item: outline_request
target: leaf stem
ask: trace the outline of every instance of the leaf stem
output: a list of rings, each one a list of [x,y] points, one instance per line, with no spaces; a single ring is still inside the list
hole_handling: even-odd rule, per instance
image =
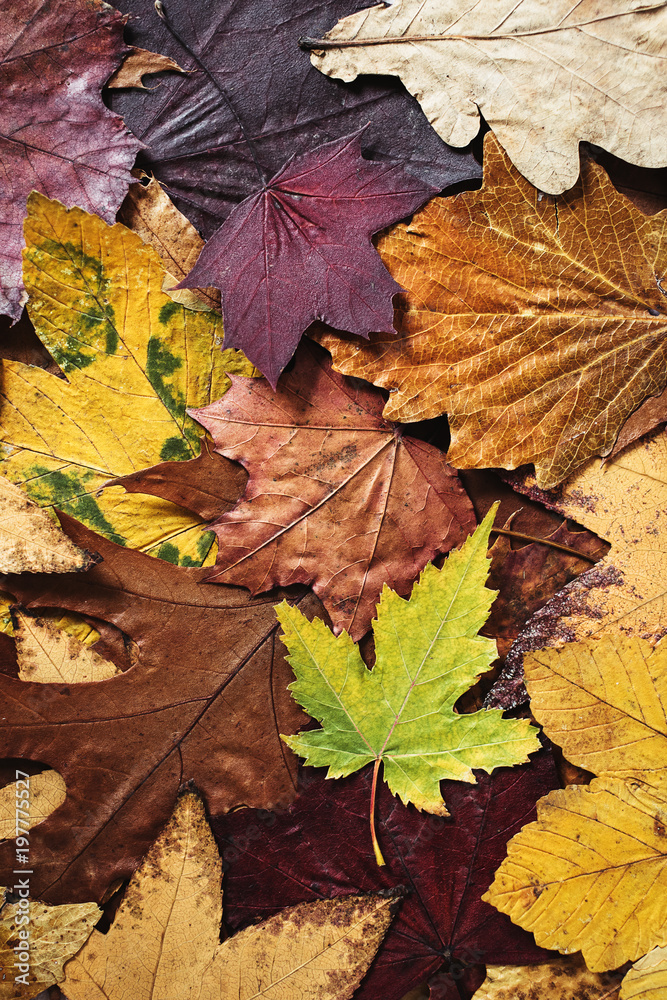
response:
[[[548,546],[594,564],[599,560],[595,557],[584,553],[574,548],[557,543],[549,539],[541,538],[508,529],[500,528],[491,528],[491,534],[497,534],[526,541],[540,544]]]
[[[379,866],[384,866],[385,862],[376,836],[375,819],[375,811],[376,795],[378,776],[382,758],[378,757],[375,762],[372,781],[372,785],[370,803],[370,824],[372,843],[376,861]]]

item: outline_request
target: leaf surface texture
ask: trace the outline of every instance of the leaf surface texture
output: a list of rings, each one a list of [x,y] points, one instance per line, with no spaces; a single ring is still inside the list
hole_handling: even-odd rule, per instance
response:
[[[584,163],[581,181],[564,196],[549,199],[524,180],[491,134],[485,141],[485,182],[482,190],[431,201],[410,223],[398,225],[377,246],[390,273],[408,292],[399,300],[395,322],[399,337],[372,336],[369,344],[325,333],[317,338],[332,352],[334,367],[343,373],[368,379],[392,393],[383,415],[389,419],[413,421],[448,413],[452,436],[449,459],[456,468],[514,468],[532,461],[541,487],[553,487],[593,455],[610,453],[623,422],[646,398],[664,390],[666,375],[667,300],[662,279],[667,273],[667,212],[647,217],[614,189],[603,169],[592,162]]]

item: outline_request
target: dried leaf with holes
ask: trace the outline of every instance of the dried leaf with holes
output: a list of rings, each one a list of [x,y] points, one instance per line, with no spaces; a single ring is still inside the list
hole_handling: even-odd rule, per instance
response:
[[[377,245],[383,261],[407,294],[398,299],[395,322],[399,337],[371,336],[370,343],[325,332],[316,338],[332,353],[335,370],[366,379],[392,392],[383,414],[389,419],[412,421],[447,413],[453,438],[448,458],[456,468],[512,468],[534,462],[539,486],[553,487],[593,455],[609,453],[625,420],[645,399],[663,390],[667,381],[667,283],[667,211],[646,217],[615,189],[603,169],[590,160],[583,165],[581,182],[558,199],[546,198],[521,177],[492,134],[485,139],[485,181],[482,190],[432,200],[412,221],[393,228]]]
[[[94,933],[87,945],[67,966],[63,991],[70,1000],[125,1000],[128,994],[161,1000],[250,1000],[261,995],[283,1000],[349,1000],[385,935],[397,906],[397,898],[379,895],[353,896],[298,905],[219,943],[222,908],[222,864],[200,800],[191,792],[181,796],[172,817],[131,880],[108,934]]]
[[[307,38],[302,42],[313,51],[312,63],[325,74],[349,82],[362,73],[397,75],[416,98],[441,138],[455,146],[466,146],[477,133],[482,113],[521,173],[540,190],[556,195],[571,187],[577,179],[579,141],[593,142],[626,160],[647,167],[667,166],[667,85],[663,71],[667,50],[667,11],[665,3],[648,0],[597,0],[588,4],[564,0],[462,0],[399,0],[391,4],[380,4],[345,17],[321,39]]]
[[[262,598],[251,598],[246,590],[229,586],[201,586],[207,571],[182,568],[114,544],[62,514],[63,523],[74,541],[99,551],[104,559],[86,574],[74,574],[52,586],[53,576],[39,575],[4,577],[1,585],[30,610],[46,608],[79,611],[106,626],[116,626],[135,644],[132,664],[121,673],[96,683],[33,683],[0,673],[0,755],[37,760],[60,772],[68,787],[64,804],[30,833],[31,889],[42,898],[54,902],[101,898],[114,879],[128,877],[170,814],[180,784],[196,779],[212,814],[243,804],[270,808],[295,796],[296,762],[280,739],[280,732],[295,732],[305,719],[286,689],[293,676],[277,640],[278,626],[272,604],[287,594],[279,591]],[[311,615],[321,607],[312,594],[296,587],[288,596]],[[14,844],[0,845],[0,867],[13,868]]]

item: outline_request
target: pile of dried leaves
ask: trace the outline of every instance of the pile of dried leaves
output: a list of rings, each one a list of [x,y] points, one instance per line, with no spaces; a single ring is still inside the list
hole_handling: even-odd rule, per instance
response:
[[[667,625],[667,1],[634,0],[396,0],[368,8],[365,0],[118,0],[8,0],[0,5],[0,311],[0,426],[0,1000],[350,1000],[667,999]]]

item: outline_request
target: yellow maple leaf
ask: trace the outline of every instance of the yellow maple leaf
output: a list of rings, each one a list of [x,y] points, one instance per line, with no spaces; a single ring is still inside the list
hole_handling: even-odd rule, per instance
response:
[[[24,278],[30,297],[28,309],[36,331],[66,375],[65,380],[38,368],[11,361],[2,361],[3,433],[1,472],[41,506],[60,508],[114,541],[186,565],[200,565],[211,548],[213,535],[204,531],[200,520],[174,505],[154,497],[128,494],[119,486],[105,488],[105,482],[164,461],[188,459],[199,454],[201,430],[186,413],[187,406],[201,406],[220,397],[230,384],[225,371],[253,373],[240,351],[220,352],[223,337],[221,316],[185,309],[162,291],[165,270],[153,248],[120,224],[109,226],[96,217],[32,193],[27,221]]]
[[[396,301],[395,325],[399,335],[372,334],[369,341],[328,333],[316,337],[332,354],[335,370],[369,380],[391,392],[383,414],[391,420],[416,421],[447,413],[453,439],[447,458],[455,468],[514,468],[532,461],[542,488],[554,486],[593,455],[610,453],[623,422],[646,398],[660,392],[667,382],[667,324],[663,278],[667,277],[667,211],[646,217],[615,189],[603,169],[592,162],[583,163],[581,181],[562,197],[548,198],[532,187],[516,170],[491,133],[484,142],[484,188],[449,198],[435,198],[408,223],[396,226],[378,242],[378,251],[391,274],[407,292]]]
[[[70,1000],[125,1000],[129,995],[148,1000],[251,1000],[261,995],[282,1000],[343,1000],[350,997],[367,969],[391,921],[397,900],[377,895],[355,896],[297,905],[220,943],[219,935],[222,912],[222,864],[200,800],[189,791],[180,797],[172,818],[132,878],[108,934],[94,933],[84,948],[66,967],[62,990]]]

